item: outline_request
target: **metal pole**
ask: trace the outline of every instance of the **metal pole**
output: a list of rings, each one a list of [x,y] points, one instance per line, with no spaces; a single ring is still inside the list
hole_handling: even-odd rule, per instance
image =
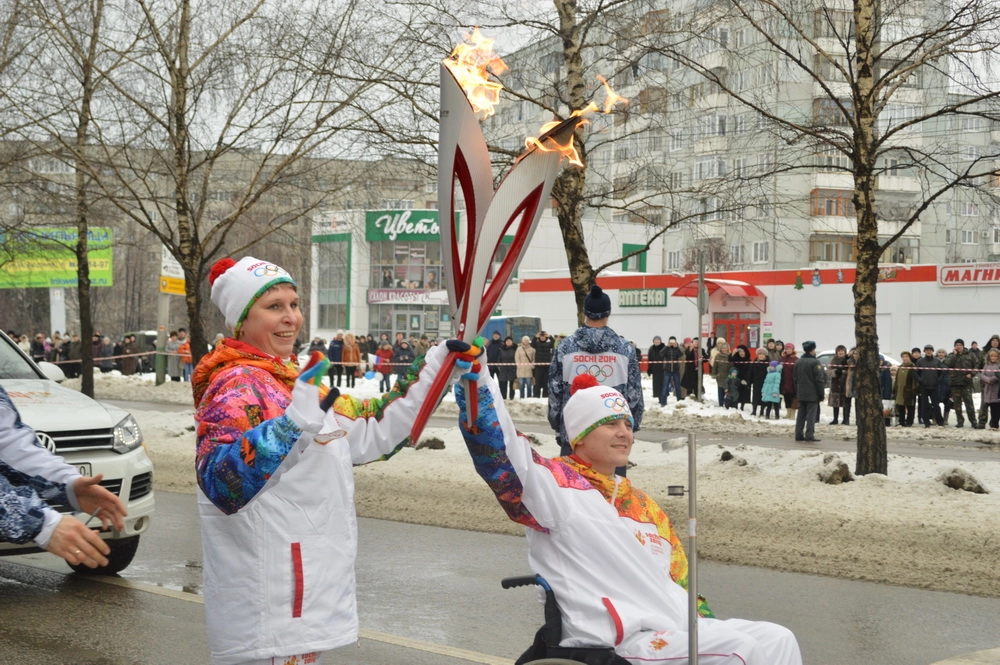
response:
[[[703,374],[702,351],[702,337],[703,315],[707,312],[708,306],[708,300],[704,282],[705,264],[705,257],[703,249],[699,249],[697,254],[698,266],[698,294],[696,299],[698,311],[698,331],[696,339],[698,343],[698,348],[695,359],[695,368],[697,379],[697,401],[703,401]]]
[[[689,502],[689,514],[688,523],[689,529],[688,552],[689,632],[689,665],[698,665],[698,615],[697,568],[696,480],[696,436],[692,431],[688,436],[688,452],[689,474],[688,488]]]

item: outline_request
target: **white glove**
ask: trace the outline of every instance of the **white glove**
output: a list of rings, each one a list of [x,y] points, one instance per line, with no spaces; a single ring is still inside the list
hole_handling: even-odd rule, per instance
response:
[[[319,387],[330,363],[321,352],[314,351],[306,367],[300,374],[293,387],[291,404],[286,408],[285,415],[304,431],[314,433],[321,431],[325,413],[320,404]]]

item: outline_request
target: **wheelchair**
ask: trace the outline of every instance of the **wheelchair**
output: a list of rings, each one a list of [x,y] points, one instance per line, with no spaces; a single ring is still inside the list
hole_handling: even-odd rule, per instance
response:
[[[628,661],[617,654],[612,647],[559,647],[562,637],[562,620],[558,604],[553,591],[546,581],[539,575],[503,578],[501,581],[502,588],[509,589],[525,586],[540,586],[545,592],[544,614],[545,622],[537,632],[531,646],[515,661],[515,665],[632,665]]]

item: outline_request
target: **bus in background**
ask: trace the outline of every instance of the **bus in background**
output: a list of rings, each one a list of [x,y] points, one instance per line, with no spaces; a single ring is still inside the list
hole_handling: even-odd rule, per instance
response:
[[[522,337],[526,335],[532,339],[542,330],[540,317],[527,316],[495,316],[488,320],[481,333],[486,340],[491,340],[494,332],[499,332],[502,338],[511,337],[516,345],[520,343]]]

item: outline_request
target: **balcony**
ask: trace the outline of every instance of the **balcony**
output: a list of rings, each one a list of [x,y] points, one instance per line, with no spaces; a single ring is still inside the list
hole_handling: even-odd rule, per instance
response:
[[[854,191],[854,182],[853,175],[845,172],[838,171],[836,172],[823,172],[815,173],[813,177],[813,189],[828,189]]]
[[[709,221],[705,222],[698,222],[694,230],[698,240],[702,240],[714,238],[723,239],[726,237],[726,223],[723,221]]]
[[[922,191],[920,183],[916,177],[884,175],[877,176],[876,186],[876,190],[909,193],[919,193]]]

